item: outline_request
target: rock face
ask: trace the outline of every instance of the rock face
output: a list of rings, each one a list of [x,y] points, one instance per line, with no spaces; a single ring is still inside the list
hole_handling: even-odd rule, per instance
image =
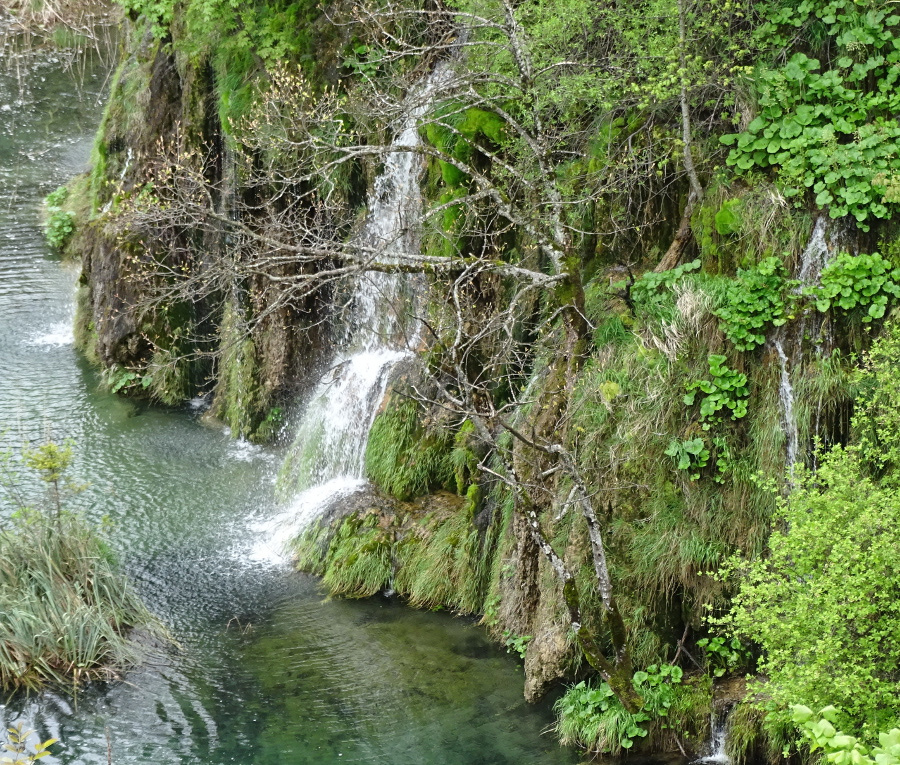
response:
[[[236,434],[267,441],[279,434],[282,410],[312,379],[328,335],[327,310],[318,299],[284,301],[278,282],[253,278],[230,294],[193,299],[185,294],[158,300],[159,277],[151,275],[153,259],[165,259],[166,268],[215,269],[226,254],[221,235],[184,230],[156,231],[145,237],[123,227],[119,213],[146,187],[149,170],[165,150],[171,156],[205,157],[203,171],[221,211],[226,213],[237,182],[228,176],[231,163],[227,136],[219,113],[212,64],[208,58],[174,53],[170,37],[159,41],[148,31],[137,40],[133,35],[117,70],[95,147],[90,175],[73,183],[83,203],[79,211],[78,232],[70,247],[82,260],[76,336],[81,349],[107,371],[109,381],[123,393],[150,397],[171,404],[214,389],[213,410]],[[125,374],[131,374],[125,385],[115,385]],[[281,276],[292,275],[288,265]]]

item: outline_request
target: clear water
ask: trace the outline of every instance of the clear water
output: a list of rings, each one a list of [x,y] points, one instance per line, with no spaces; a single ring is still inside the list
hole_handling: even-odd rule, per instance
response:
[[[39,235],[39,199],[86,164],[92,136],[100,117],[106,71],[90,65],[80,86],[51,60],[31,66],[24,90],[13,72],[0,70],[0,446],[18,446],[25,439],[73,437],[78,443],[77,477],[90,485],[77,502],[91,518],[110,517],[111,540],[141,594],[169,626],[180,647],[162,653],[119,683],[86,691],[76,701],[52,694],[8,701],[0,710],[0,724],[24,720],[64,742],[45,763],[107,763],[107,744],[116,765],[151,763],[274,765],[377,763],[388,765],[566,764],[579,761],[542,732],[552,720],[548,708],[525,705],[519,663],[489,642],[475,624],[440,613],[416,612],[388,600],[325,601],[316,581],[255,552],[261,527],[281,512],[273,498],[274,473],[282,455],[229,439],[222,431],[202,425],[189,408],[172,410],[136,405],[99,391],[96,377],[72,349],[70,330],[75,271],[49,257]]]

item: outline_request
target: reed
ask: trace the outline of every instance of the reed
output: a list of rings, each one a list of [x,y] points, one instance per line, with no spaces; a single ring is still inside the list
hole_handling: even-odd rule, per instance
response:
[[[139,658],[137,649],[128,638],[128,631],[139,625],[157,633],[162,630],[129,586],[108,548],[82,519],[66,511],[55,517],[32,511],[21,511],[0,532],[0,686],[5,690],[35,691],[49,685],[74,690],[85,681],[116,678]]]

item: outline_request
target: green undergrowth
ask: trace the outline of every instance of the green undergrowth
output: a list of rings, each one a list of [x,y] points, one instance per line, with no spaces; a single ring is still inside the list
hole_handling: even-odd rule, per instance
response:
[[[128,635],[133,626],[152,627],[156,623],[123,577],[108,547],[91,527],[76,516],[65,512],[55,518],[30,510],[21,513],[0,530],[0,658],[0,688],[34,691],[46,686],[73,689],[89,680],[116,678],[141,657]]]
[[[369,435],[365,456],[366,474],[380,490],[400,500],[408,500],[442,487],[455,488],[457,474],[461,468],[451,461],[451,442],[449,434],[436,428],[426,428],[422,423],[422,413],[416,401],[393,393],[383,411],[375,418]]]
[[[305,531],[294,543],[298,568],[322,577],[323,583],[331,595],[357,598],[368,597],[384,590],[393,590],[415,607],[431,609],[447,609],[460,613],[482,613],[492,567],[496,536],[482,533],[472,524],[471,504],[454,502],[455,508],[430,512],[410,509],[389,517],[372,511],[350,515],[331,524],[316,524]]]
[[[591,753],[619,755],[635,747],[661,751],[670,748],[675,735],[680,741],[696,742],[704,739],[707,733],[712,700],[709,679],[703,676],[685,677],[678,666],[654,665],[635,673],[633,683],[643,700],[642,708],[634,714],[625,709],[606,683],[580,682],[570,687],[554,705],[557,718],[556,730],[562,744],[577,746]]]

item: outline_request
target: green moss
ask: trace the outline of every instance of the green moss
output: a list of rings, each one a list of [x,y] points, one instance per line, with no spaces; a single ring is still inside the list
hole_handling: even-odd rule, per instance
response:
[[[463,613],[478,613],[482,611],[486,581],[486,560],[482,552],[482,537],[472,525],[469,514],[464,507],[462,512],[455,513],[446,519],[434,520],[424,525],[422,531],[406,537],[398,549],[399,564],[394,581],[394,588],[407,597],[413,606],[432,609],[444,607]]]
[[[75,315],[73,325],[74,343],[76,348],[83,353],[90,363],[95,366],[99,365],[99,359],[97,355],[97,335],[90,298],[90,288],[81,280],[76,290],[75,301]]]
[[[217,374],[217,384],[212,412],[215,416],[221,419],[229,426],[236,437],[249,437],[257,428],[261,419],[261,412],[267,408],[266,396],[259,379],[259,365],[254,341],[248,335],[237,308],[230,306],[226,309],[220,329],[221,354]]]
[[[495,551],[494,535],[482,535],[473,524],[470,504],[458,506],[422,515],[420,510],[401,512],[393,517],[383,517],[373,512],[351,515],[329,526],[316,525],[306,531],[294,544],[298,568],[321,576],[330,594],[348,597],[367,597],[389,586],[416,607],[434,609],[446,608],[463,613],[482,613]]]
[[[379,489],[402,501],[427,493],[433,489],[452,484],[454,473],[449,454],[449,437],[443,433],[426,430],[421,424],[419,406],[415,401],[394,395],[389,401],[384,411],[377,416],[370,431],[365,457],[366,474]]]

